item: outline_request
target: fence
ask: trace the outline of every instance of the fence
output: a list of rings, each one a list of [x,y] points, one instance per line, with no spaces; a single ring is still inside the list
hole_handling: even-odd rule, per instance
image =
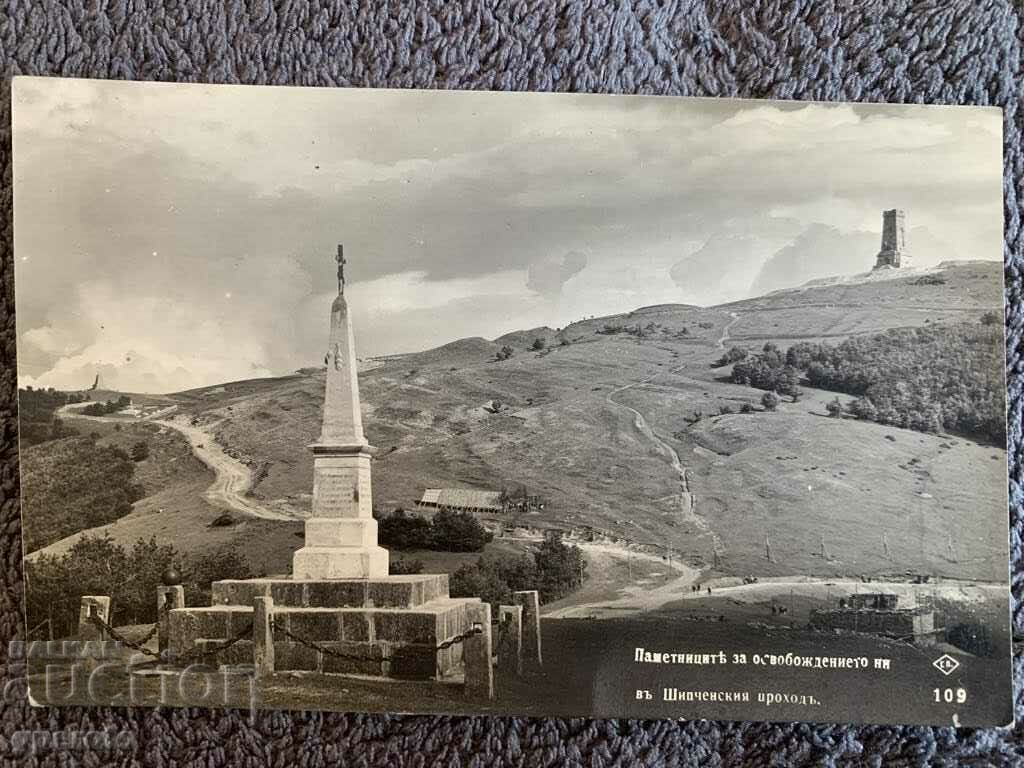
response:
[[[82,596],[78,634],[84,638],[112,639],[148,658],[131,666],[135,668],[158,664],[185,666],[206,663],[220,663],[222,657],[239,642],[252,640],[253,646],[253,667],[256,678],[266,677],[275,673],[275,635],[331,658],[359,662],[367,660],[365,654],[347,652],[310,639],[274,621],[274,600],[268,596],[254,598],[252,621],[223,641],[181,654],[174,654],[167,644],[170,611],[184,608],[184,596],[181,586],[159,586],[157,590],[157,620],[142,638],[132,640],[110,624],[110,598],[106,596]],[[539,593],[533,590],[514,593],[515,605],[499,607],[499,617],[492,623],[490,603],[474,603],[467,607],[469,628],[429,647],[435,654],[461,644],[465,691],[468,696],[490,699],[494,698],[494,667],[507,674],[519,675],[542,664],[539,617]],[[148,647],[157,636],[157,649]],[[495,626],[497,630],[497,642],[492,638]]]

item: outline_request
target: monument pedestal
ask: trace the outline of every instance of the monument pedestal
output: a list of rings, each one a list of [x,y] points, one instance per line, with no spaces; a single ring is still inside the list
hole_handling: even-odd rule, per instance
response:
[[[449,676],[462,666],[462,643],[437,651],[438,644],[471,628],[474,607],[480,606],[479,598],[450,598],[447,574],[431,575],[400,575],[369,579],[306,579],[285,577],[218,581],[212,585],[212,606],[171,610],[168,618],[171,652],[178,657],[222,644],[254,622],[253,605],[257,597],[272,597],[273,647],[275,672],[303,671],[414,679],[441,679]],[[222,664],[254,663],[254,642],[248,638],[236,643],[217,660]],[[297,637],[317,645],[317,650],[297,641]]]
[[[316,443],[310,447],[314,454],[314,481],[312,515],[305,523],[305,545],[293,555],[293,574],[296,579],[337,579],[382,578],[388,576],[389,560],[387,551],[377,545],[377,523],[372,516],[370,465],[370,446],[364,443],[346,444]]]

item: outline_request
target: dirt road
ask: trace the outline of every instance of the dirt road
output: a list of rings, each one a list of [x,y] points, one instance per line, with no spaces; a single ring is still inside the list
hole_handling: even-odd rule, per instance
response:
[[[948,579],[937,579],[925,584],[916,584],[909,581],[873,580],[867,584],[857,578],[845,577],[830,577],[794,576],[760,578],[757,583],[744,584],[736,577],[708,580],[704,585],[711,587],[713,597],[727,598],[735,604],[763,603],[774,600],[783,602],[792,597],[825,600],[834,605],[841,598],[865,592],[897,594],[902,605],[915,605],[920,595],[938,595],[944,599],[969,603],[978,601],[980,595],[1000,595],[1001,585],[979,582],[970,582]],[[707,593],[701,592],[683,594],[680,599],[702,601],[707,598]]]
[[[634,428],[654,446],[658,453],[665,457],[678,477],[679,490],[676,497],[682,520],[695,526],[704,533],[711,536],[716,550],[720,543],[718,537],[708,526],[705,520],[696,513],[696,498],[690,489],[687,469],[682,463],[678,453],[671,445],[656,434],[639,411],[614,399],[615,394],[648,384],[663,373],[657,372],[638,381],[627,384],[610,391],[605,397],[605,401],[611,405],[627,411],[633,416]],[[724,350],[731,328],[739,319],[739,314],[730,311],[731,320],[723,327],[721,335],[716,341],[716,349]],[[669,370],[676,375],[685,368],[687,363]]]
[[[212,433],[190,424],[185,416],[164,419],[154,419],[150,422],[178,431],[186,438],[195,456],[215,473],[215,479],[203,495],[216,508],[228,508],[244,515],[271,520],[294,520],[298,517],[270,508],[245,495],[252,485],[252,474],[249,468],[240,461],[226,454],[221,446],[217,444]],[[127,418],[110,416],[87,416],[78,411],[89,403],[71,405],[60,408],[61,417],[67,418],[119,423],[127,423]]]
[[[669,565],[658,555],[637,550],[628,550],[620,545],[593,543],[577,543],[587,558],[588,577],[583,587],[572,595],[543,607],[542,612],[545,618],[609,618],[658,609],[691,593],[691,586],[700,575],[700,571],[677,561]],[[626,574],[634,572],[636,577],[630,579]]]
[[[199,427],[190,425],[183,416],[175,419],[157,420],[153,422],[178,431],[186,437],[194,454],[216,474],[215,480],[203,495],[213,506],[225,506],[240,513],[264,519],[279,520],[295,520],[296,516],[272,509],[245,495],[252,485],[252,473],[248,466],[225,453],[223,449],[215,440],[213,434]]]

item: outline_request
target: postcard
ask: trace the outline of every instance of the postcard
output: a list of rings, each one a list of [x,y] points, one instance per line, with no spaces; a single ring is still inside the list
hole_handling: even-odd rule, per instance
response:
[[[552,94],[253,87],[16,77],[13,89],[15,245],[21,478],[29,693],[33,703],[961,725],[1005,725],[1013,721],[1009,605],[1001,110],[989,108]]]

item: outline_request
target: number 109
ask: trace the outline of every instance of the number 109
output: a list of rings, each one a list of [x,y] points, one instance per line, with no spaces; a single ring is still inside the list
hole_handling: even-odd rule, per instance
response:
[[[967,691],[963,688],[943,688],[945,689],[933,688],[934,701],[938,703],[954,703],[962,704],[966,702],[967,698]]]

